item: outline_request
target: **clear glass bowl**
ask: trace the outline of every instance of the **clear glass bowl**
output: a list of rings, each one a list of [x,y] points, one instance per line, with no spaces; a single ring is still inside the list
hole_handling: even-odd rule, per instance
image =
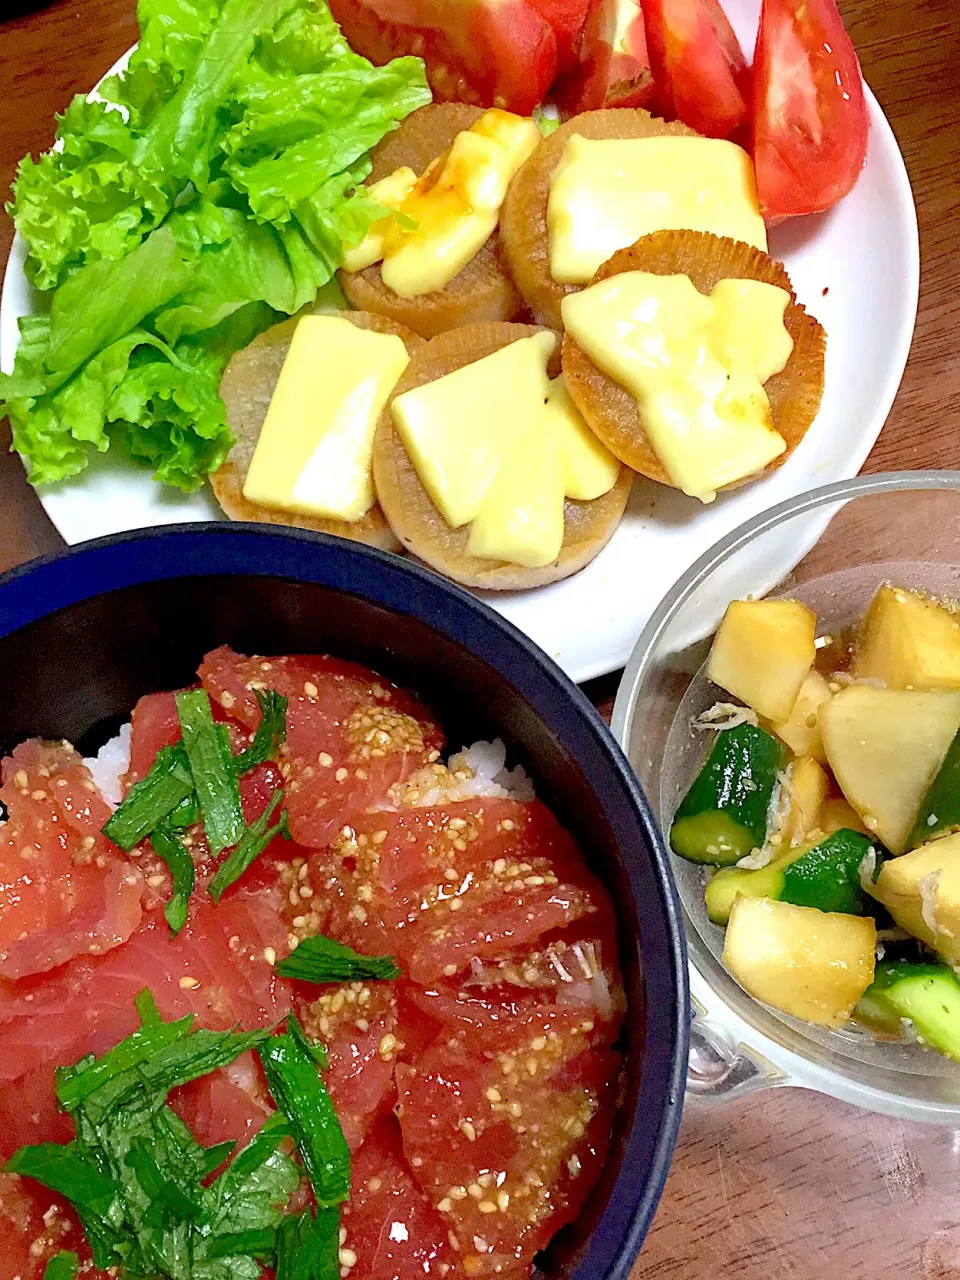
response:
[[[960,472],[923,471],[873,475],[835,483],[796,497],[749,521],[705,553],[667,595],[643,632],[628,663],[615,706],[612,727],[638,775],[658,819],[671,814],[704,749],[703,737],[689,730],[689,718],[717,697],[694,679],[706,657],[712,634],[730,599],[781,593],[801,599],[818,613],[820,633],[856,619],[882,582],[921,588],[946,598],[960,599]],[[672,860],[684,912],[690,958],[694,1021],[688,1091],[703,1097],[725,1097],[750,1089],[785,1084],[812,1088],[864,1107],[907,1118],[960,1126],[960,1065],[913,1045],[880,1043],[864,1032],[825,1030],[783,1015],[748,996],[721,964],[722,930],[708,921],[703,904],[704,872],[676,857]],[[784,578],[775,567],[794,560],[796,567]]]

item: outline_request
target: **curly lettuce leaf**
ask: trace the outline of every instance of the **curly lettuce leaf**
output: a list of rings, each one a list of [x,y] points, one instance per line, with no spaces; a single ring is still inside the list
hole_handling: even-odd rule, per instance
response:
[[[140,0],[141,41],[124,72],[101,85],[102,103],[75,99],[59,124],[60,150],[22,164],[15,188],[14,219],[28,243],[28,274],[42,289],[56,288],[49,317],[25,320],[13,375],[0,375],[0,400],[11,418],[14,445],[36,485],[81,473],[91,453],[120,443],[165,483],[192,492],[223,459],[232,442],[217,384],[227,360],[263,328],[309,303],[334,275],[346,246],[356,245],[383,211],[360,186],[370,171],[369,150],[408,113],[429,100],[422,62],[407,57],[380,69],[351,52],[322,0]]]

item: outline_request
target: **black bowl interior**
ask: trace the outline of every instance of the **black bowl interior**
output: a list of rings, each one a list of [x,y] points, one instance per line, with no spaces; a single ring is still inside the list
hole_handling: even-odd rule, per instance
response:
[[[607,1172],[577,1224],[560,1235],[543,1267],[552,1274],[595,1280],[626,1276],[655,1207],[675,1140],[685,1065],[686,994],[683,946],[669,874],[646,805],[626,764],[591,706],[538,649],[486,607],[428,573],[366,549],[315,536],[198,526],[131,539],[110,539],[6,576],[0,594],[0,739],[3,753],[27,736],[66,737],[86,753],[94,751],[126,720],[140,695],[191,683],[203,653],[223,642],[245,653],[327,652],[362,662],[419,693],[439,717],[451,747],[498,735],[508,743],[509,763],[523,763],[542,797],[574,835],[619,905],[620,943],[630,1007],[624,1039],[627,1066],[625,1096]]]

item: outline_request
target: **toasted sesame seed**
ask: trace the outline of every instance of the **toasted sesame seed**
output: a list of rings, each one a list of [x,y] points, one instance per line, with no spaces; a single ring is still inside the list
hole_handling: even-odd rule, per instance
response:
[[[317,686],[310,681],[306,681],[303,686],[305,695],[309,698],[317,698],[319,690]]]
[[[221,692],[219,700],[222,706],[228,710],[234,706],[236,701],[235,695],[227,690]]]
[[[479,1200],[483,1198],[483,1189],[476,1181],[468,1186],[468,1195],[475,1199]]]
[[[455,975],[457,971],[457,966],[452,963],[444,966],[442,972],[444,976],[451,977]]]
[[[492,1103],[498,1103],[502,1101],[502,1096],[499,1091],[499,1090],[492,1086],[486,1089],[486,1098]]]
[[[147,877],[147,884],[151,887],[159,887],[164,883],[165,877],[162,873],[157,873]]]
[[[504,1190],[499,1190],[497,1197],[497,1205],[501,1212],[506,1213],[510,1200],[510,1194]]]
[[[367,1188],[369,1192],[374,1193],[378,1192],[382,1186],[382,1181],[379,1177],[375,1176],[370,1178],[367,1184]]]
[[[335,778],[337,782],[341,782],[345,781],[348,775],[348,769],[341,767],[336,770]]]
[[[451,912],[457,911],[462,908],[462,899],[455,897],[449,901],[449,908]]]
[[[184,990],[192,990],[200,985],[198,980],[189,976],[180,977],[179,984],[180,988]]]
[[[19,770],[15,775],[14,780],[16,787],[21,790],[25,790],[29,784],[29,777],[25,770]]]
[[[476,1129],[472,1122],[468,1120],[462,1120],[459,1125],[459,1128],[469,1142],[474,1142],[476,1139]]]
[[[342,1247],[339,1251],[339,1260],[342,1266],[350,1268],[356,1265],[357,1259],[357,1254],[351,1249]]]
[[[31,800],[40,801],[47,799],[47,792],[43,789],[39,788],[31,792]]]
[[[319,754],[318,759],[318,763],[325,768],[331,767],[333,763],[333,757],[328,753],[324,751]]]
[[[436,1206],[437,1210],[443,1213],[449,1213],[452,1209],[452,1202],[449,1197],[445,1197],[439,1201]]]
[[[493,1202],[489,1200],[479,1201],[478,1208],[481,1213],[488,1214],[497,1213],[497,1205]]]
[[[341,1226],[339,1230],[339,1245],[342,1246],[345,1244],[347,1236],[346,1228]]]
[[[571,1177],[577,1177],[581,1171],[581,1163],[578,1155],[575,1153],[567,1160],[567,1167]]]
[[[391,1060],[398,1046],[398,1041],[396,1036],[391,1033],[387,1033],[379,1039],[378,1050],[380,1057],[386,1061]]]
[[[276,962],[277,958],[275,948],[268,946],[263,950],[263,957],[267,964],[273,966]]]
[[[531,1047],[535,1052],[539,1052],[545,1049],[547,1044],[546,1038],[538,1035],[531,1043]]]

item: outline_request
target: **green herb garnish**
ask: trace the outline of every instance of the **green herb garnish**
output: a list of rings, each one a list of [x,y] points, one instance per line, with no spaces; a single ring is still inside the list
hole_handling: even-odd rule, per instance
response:
[[[181,744],[161,748],[148,774],[131,788],[130,792],[104,825],[103,832],[112,842],[125,851],[133,849],[165,819],[194,794],[194,782],[186,755]]]
[[[284,1219],[277,1233],[276,1280],[339,1280],[339,1236],[340,1214],[335,1208],[318,1209],[315,1216],[308,1209],[297,1216],[291,1216]]]
[[[22,1147],[4,1168],[37,1179],[69,1200],[80,1218],[97,1268],[119,1267],[125,1276],[162,1276],[180,1280],[258,1280],[262,1263],[274,1263],[278,1229],[302,1174],[297,1165],[278,1149],[292,1128],[279,1111],[211,1184],[208,1179],[233,1154],[235,1143],[225,1143],[205,1150],[166,1102],[170,1089],[235,1060],[240,1053],[272,1038],[270,1029],[250,1033],[193,1031],[191,1017],[165,1024],[147,991],[136,999],[142,1027],[99,1059],[91,1057],[57,1073],[57,1099],[74,1121],[77,1136],[71,1143]],[[69,1271],[53,1279],[67,1280]]]
[[[400,976],[401,970],[393,956],[367,956],[358,953],[353,949],[323,935],[316,935],[303,940],[287,959],[277,962],[276,971],[282,977],[318,984],[368,980],[393,980]]]
[[[261,719],[250,747],[234,758],[234,768],[240,777],[255,767],[275,757],[286,736],[286,714],[288,699],[274,690],[254,690],[261,712]]]
[[[264,812],[246,829],[242,838],[218,869],[208,889],[215,902],[219,901],[225,891],[242,876],[252,863],[267,847],[278,834],[289,840],[290,835],[285,811],[273,826],[268,825],[270,818],[283,798],[283,791],[277,789]]]
[[[188,759],[210,849],[215,855],[237,844],[246,830],[236,773],[227,735],[213,720],[209,697],[204,689],[177,692],[176,700],[184,747]]]
[[[43,1280],[74,1280],[79,1270],[79,1256],[73,1251],[60,1251],[49,1260],[44,1271]]]
[[[195,884],[195,867],[191,855],[181,842],[173,828],[167,823],[161,823],[151,833],[150,840],[154,851],[170,870],[173,882],[173,893],[165,908],[164,914],[173,936],[182,929],[187,920],[189,901]]]
[[[305,1035],[292,1015],[288,1018],[286,1034],[272,1037],[257,1047],[271,1093],[278,1107],[288,1118],[320,1208],[331,1208],[350,1197],[350,1154],[331,1099],[313,1056],[304,1043]]]

